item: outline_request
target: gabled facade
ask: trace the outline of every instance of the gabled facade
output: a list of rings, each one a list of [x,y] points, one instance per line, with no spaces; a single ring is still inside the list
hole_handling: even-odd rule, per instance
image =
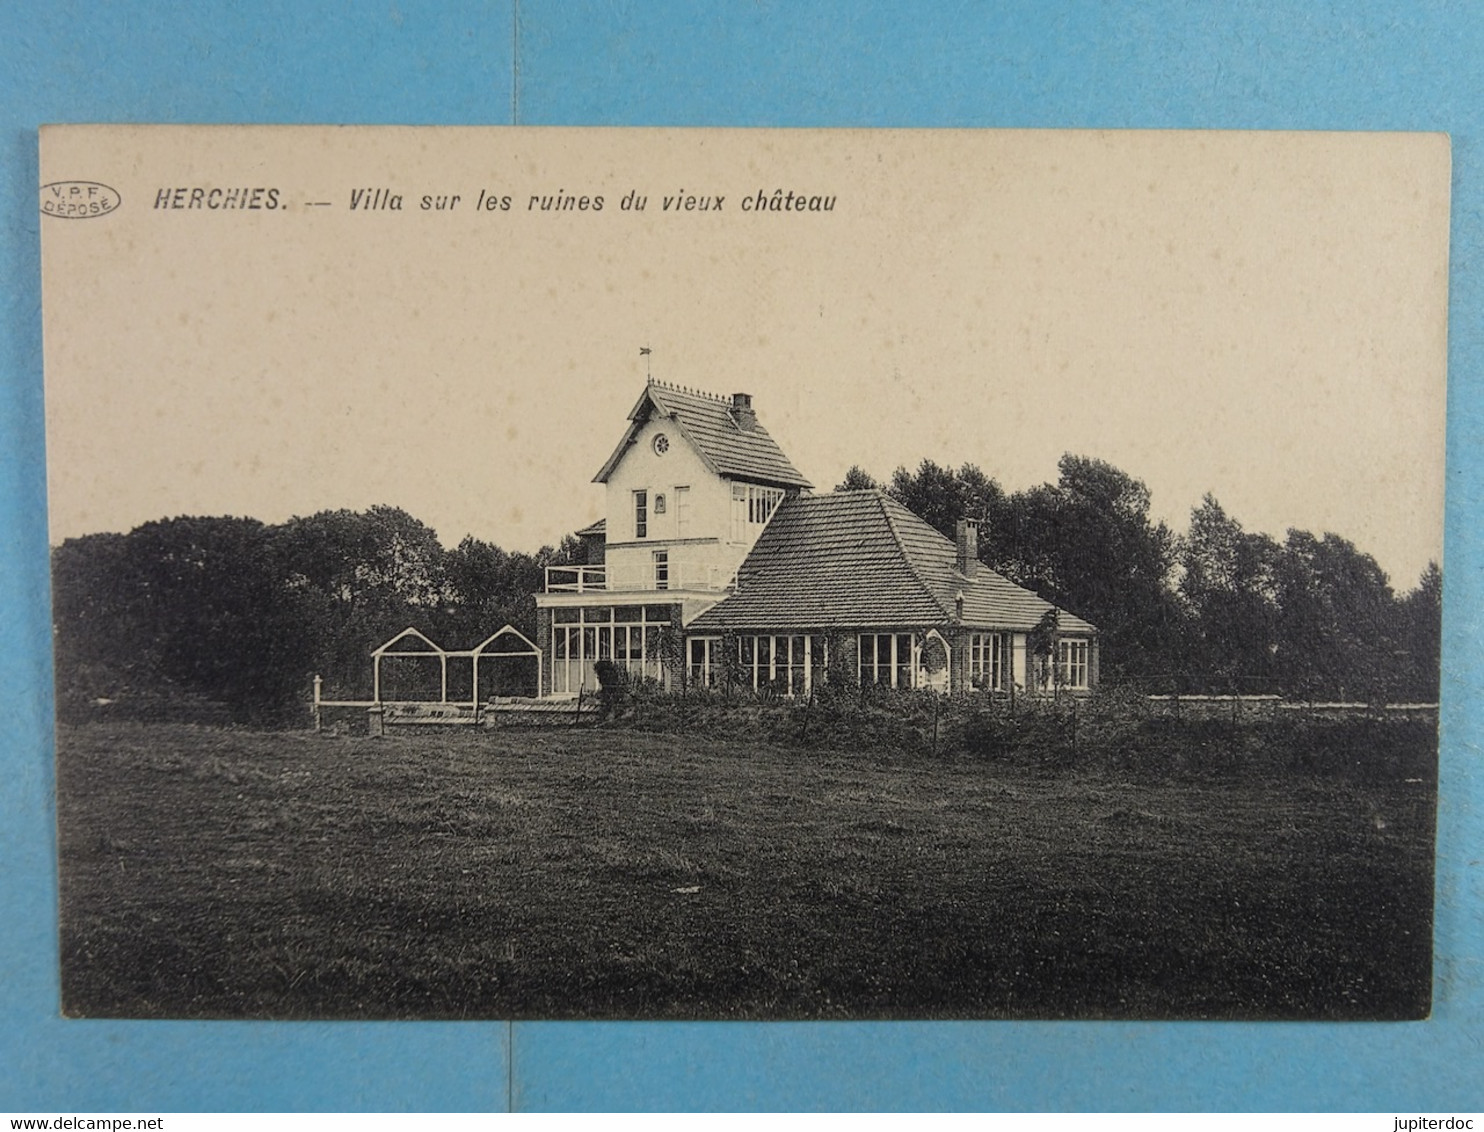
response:
[[[594,663],[605,658],[623,664],[633,677],[714,686],[727,677],[759,690],[805,696],[828,670],[863,683],[950,691],[1093,687],[1098,677],[1098,641],[1093,625],[1056,609],[1054,656],[1038,657],[1035,646],[1055,607],[979,563],[974,524],[959,523],[957,543],[947,539],[890,498],[873,490],[816,495],[758,421],[746,393],[727,398],[650,382],[631,413],[622,440],[594,479],[607,487],[606,519],[580,532],[591,566],[548,568],[546,591],[536,597],[544,683],[558,697],[597,689]]]
[[[538,596],[538,642],[547,654],[548,686],[556,696],[597,687],[593,666],[598,659],[622,660],[635,676],[677,680],[679,673],[665,673],[660,658],[660,630],[667,626],[677,631],[732,592],[736,571],[784,498],[811,488],[759,422],[746,393],[725,397],[650,381],[630,413],[622,439],[593,479],[606,487],[605,519],[579,533],[592,563],[601,540],[601,565],[547,569],[546,592]]]

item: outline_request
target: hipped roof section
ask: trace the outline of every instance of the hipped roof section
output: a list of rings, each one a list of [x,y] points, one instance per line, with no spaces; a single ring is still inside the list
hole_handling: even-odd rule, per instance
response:
[[[602,535],[606,535],[606,518],[600,518],[588,526],[574,532],[577,537],[594,537]]]
[[[650,380],[629,416],[630,425],[616,449],[594,478],[594,482],[606,483],[646,422],[656,413],[672,421],[711,471],[722,476],[788,488],[808,489],[813,486],[802,476],[756,418],[746,425],[738,420],[729,398]]]
[[[956,545],[891,498],[876,490],[792,497],[783,501],[738,571],[738,590],[693,621],[691,630],[778,630],[932,626],[955,621],[958,596],[963,596],[962,624],[970,627],[1030,631],[1053,605],[980,563],[971,579],[958,572]],[[1059,612],[1059,628],[1062,633],[1093,634],[1096,627],[1064,610]]]

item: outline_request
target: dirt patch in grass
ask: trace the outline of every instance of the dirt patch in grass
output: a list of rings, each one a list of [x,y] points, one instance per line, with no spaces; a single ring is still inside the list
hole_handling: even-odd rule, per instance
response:
[[[1054,772],[975,761],[808,752],[748,742],[607,730],[398,736],[384,740],[157,725],[112,724],[59,729],[63,996],[67,1014],[116,1017],[1189,1018],[1408,1018],[1426,1015],[1430,997],[1434,779],[1381,775],[1194,778],[1166,783],[1085,770]]]

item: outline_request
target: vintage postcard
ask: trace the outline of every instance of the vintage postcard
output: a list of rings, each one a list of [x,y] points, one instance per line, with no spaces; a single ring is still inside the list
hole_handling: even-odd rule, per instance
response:
[[[1148,132],[59,126],[41,131],[43,298],[56,675],[63,1010],[71,1016],[218,1018],[1024,1018],[1411,1019],[1431,1007],[1450,153],[1443,135]]]

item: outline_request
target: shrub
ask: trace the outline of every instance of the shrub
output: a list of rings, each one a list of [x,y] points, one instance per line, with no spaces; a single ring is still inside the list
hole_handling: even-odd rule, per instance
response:
[[[1137,692],[1115,688],[1076,698],[969,696],[947,697],[923,691],[820,682],[808,698],[787,698],[777,689],[728,693],[703,687],[667,692],[652,680],[624,686],[626,710],[614,709],[608,717],[621,725],[649,731],[734,738],[751,737],[770,745],[877,755],[959,757],[1054,772],[1073,768],[1125,778],[1164,780],[1179,777],[1253,778],[1301,775],[1361,779],[1431,776],[1436,764],[1436,725],[1432,721],[1373,717],[1325,718],[1254,713],[1189,715],[1151,714],[1147,700]]]
[[[603,659],[595,662],[594,669],[600,686],[599,696],[605,718],[616,718],[623,709],[629,697],[631,678],[627,668],[611,660]]]

